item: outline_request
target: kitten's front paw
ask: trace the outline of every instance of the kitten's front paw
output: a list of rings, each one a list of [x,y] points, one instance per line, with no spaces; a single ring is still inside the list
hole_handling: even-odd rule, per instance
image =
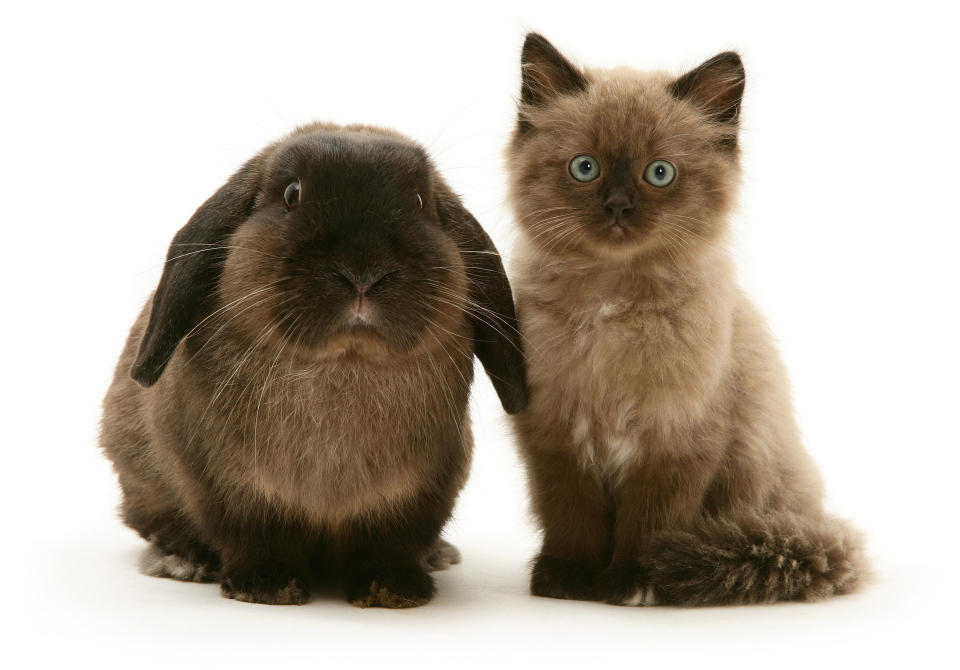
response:
[[[309,598],[309,589],[305,579],[299,576],[290,568],[279,563],[259,564],[247,570],[227,572],[221,584],[221,593],[224,597],[246,602],[276,605],[303,605]]]
[[[583,562],[557,558],[541,555],[536,558],[533,566],[531,578],[531,593],[538,596],[564,599],[585,600],[597,600],[595,586],[596,570]]]
[[[640,564],[634,562],[615,563],[604,570],[598,578],[596,587],[598,598],[603,601],[610,604],[629,606],[647,606],[655,604],[656,599],[653,587],[648,583],[646,571]]]
[[[429,603],[435,592],[434,580],[418,565],[410,565],[378,570],[373,573],[351,579],[347,589],[347,598],[353,605],[364,608],[369,607],[381,607],[394,609],[415,607]]]

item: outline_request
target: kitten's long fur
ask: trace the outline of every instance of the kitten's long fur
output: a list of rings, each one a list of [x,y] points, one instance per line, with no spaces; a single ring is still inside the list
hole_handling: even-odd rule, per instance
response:
[[[510,146],[511,198],[522,231],[513,272],[519,317],[527,348],[530,402],[515,422],[529,475],[533,505],[543,529],[543,547],[534,564],[531,588],[538,595],[634,604],[651,602],[693,605],[809,600],[852,591],[862,580],[864,565],[858,533],[823,513],[820,475],[800,442],[789,397],[787,377],[762,319],[736,286],[724,237],[739,178],[737,127],[744,77],[739,56],[723,53],[680,78],[626,70],[580,70],[539,35],[530,34],[525,44],[519,122]],[[677,167],[675,181],[661,188],[643,178],[645,167],[660,158]],[[572,178],[570,160],[584,154],[599,166],[599,177],[584,183]]]

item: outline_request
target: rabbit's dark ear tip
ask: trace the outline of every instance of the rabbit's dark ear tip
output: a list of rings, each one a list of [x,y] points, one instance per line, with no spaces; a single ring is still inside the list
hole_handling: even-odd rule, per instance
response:
[[[528,399],[525,388],[524,390],[516,390],[505,394],[501,399],[501,403],[507,414],[513,415],[518,414],[526,408]]]
[[[151,369],[145,362],[137,361],[130,367],[130,377],[139,385],[145,388],[153,386],[159,378],[162,370]]]

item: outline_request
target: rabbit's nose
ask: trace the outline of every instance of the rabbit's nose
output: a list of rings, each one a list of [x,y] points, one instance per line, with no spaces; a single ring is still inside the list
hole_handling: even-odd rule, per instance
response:
[[[356,291],[359,295],[363,295],[369,289],[375,285],[379,280],[379,278],[375,278],[363,277],[365,278],[355,281],[354,282],[354,287]]]
[[[373,273],[369,271],[358,273],[343,269],[337,269],[336,273],[352,287],[358,296],[363,296],[367,291],[378,283],[385,277],[387,273]]]

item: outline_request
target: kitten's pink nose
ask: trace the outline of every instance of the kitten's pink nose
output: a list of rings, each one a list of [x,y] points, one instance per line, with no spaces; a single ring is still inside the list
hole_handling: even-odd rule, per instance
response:
[[[633,207],[632,201],[627,194],[621,192],[610,195],[605,202],[604,206],[608,213],[616,220],[622,219],[632,211]]]

